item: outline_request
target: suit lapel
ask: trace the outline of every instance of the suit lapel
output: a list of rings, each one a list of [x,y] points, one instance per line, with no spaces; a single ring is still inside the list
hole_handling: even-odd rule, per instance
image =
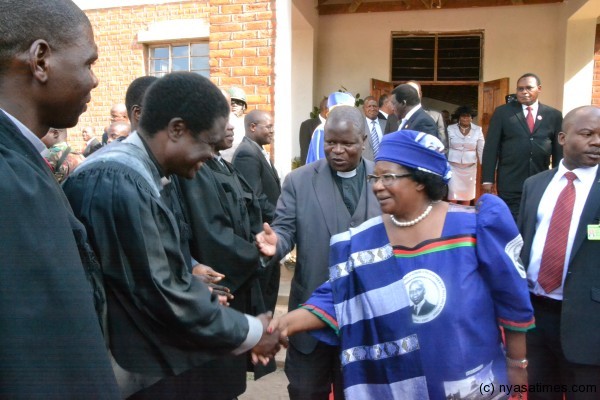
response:
[[[531,134],[525,118],[521,104],[517,102],[516,101],[513,105],[513,111],[521,126],[525,133],[529,135]],[[535,130],[535,124],[534,126],[534,132]]]
[[[327,163],[325,162],[315,165],[316,174],[313,175],[313,185],[317,199],[319,203],[322,213],[330,235],[337,234],[338,209],[343,208],[342,212],[345,211],[349,214],[342,202],[342,207],[338,207],[335,200],[340,197],[338,188],[332,176]]]
[[[580,247],[583,243],[587,236],[587,224],[599,224],[600,210],[600,167],[598,170],[595,180],[589,193],[582,212],[570,255],[570,259],[569,262],[571,262]]]

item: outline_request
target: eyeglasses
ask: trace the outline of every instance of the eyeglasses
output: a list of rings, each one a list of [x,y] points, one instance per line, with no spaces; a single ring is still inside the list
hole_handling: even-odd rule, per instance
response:
[[[242,101],[234,99],[232,99],[231,102],[232,105],[243,106],[245,106],[245,103]]]
[[[262,124],[254,123],[254,125],[263,127],[267,129],[268,131],[272,131],[274,129],[274,125],[270,124],[271,125],[264,125]]]
[[[397,179],[403,178],[407,178],[412,176],[412,174],[393,174],[389,173],[391,174],[384,174],[380,176],[374,175],[371,174],[367,176],[367,181],[371,184],[373,185],[380,180],[384,186],[389,186],[393,184],[396,180]]]

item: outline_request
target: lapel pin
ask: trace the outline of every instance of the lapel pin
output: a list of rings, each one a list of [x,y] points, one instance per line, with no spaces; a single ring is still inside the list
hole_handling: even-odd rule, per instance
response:
[[[537,118],[537,120],[542,120],[542,116],[540,115],[538,115]]]

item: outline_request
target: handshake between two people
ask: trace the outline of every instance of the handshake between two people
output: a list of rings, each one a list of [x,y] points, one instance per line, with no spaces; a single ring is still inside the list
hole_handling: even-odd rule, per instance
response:
[[[261,363],[265,366],[283,347],[287,348],[289,341],[287,335],[287,329],[280,329],[280,326],[283,326],[282,322],[282,318],[273,318],[271,311],[261,314],[256,317],[260,320],[263,325],[263,333],[261,338],[254,348],[251,351],[251,357],[253,364]]]

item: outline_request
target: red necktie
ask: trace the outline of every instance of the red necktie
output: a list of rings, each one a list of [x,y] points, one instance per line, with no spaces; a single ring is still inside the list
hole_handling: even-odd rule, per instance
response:
[[[526,116],[526,121],[530,131],[530,133],[533,133],[535,122],[534,124],[534,120],[532,112],[532,108],[529,106],[527,106],[526,109],[528,110],[528,114]]]
[[[542,255],[541,263],[538,278],[538,282],[546,293],[550,293],[561,285],[562,281],[568,237],[576,194],[575,187],[573,182],[577,177],[573,172],[569,171],[564,175],[568,182],[560,194],[552,214]]]

